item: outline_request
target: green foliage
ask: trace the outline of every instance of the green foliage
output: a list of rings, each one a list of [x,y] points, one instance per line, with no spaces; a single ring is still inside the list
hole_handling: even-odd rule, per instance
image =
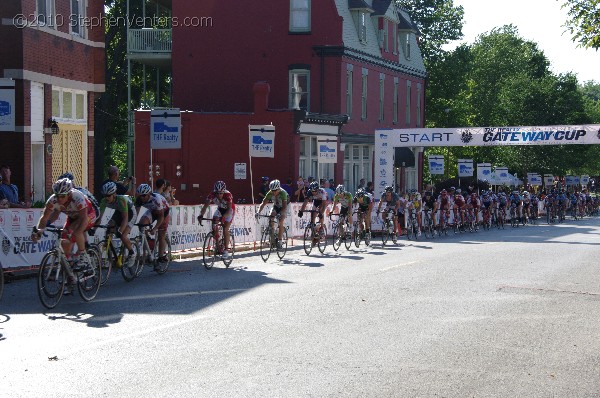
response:
[[[572,36],[573,41],[579,43],[580,46],[587,48],[595,48],[596,50],[600,48],[600,0],[568,0],[563,3],[562,8],[567,10],[568,15],[568,19],[565,26]]]

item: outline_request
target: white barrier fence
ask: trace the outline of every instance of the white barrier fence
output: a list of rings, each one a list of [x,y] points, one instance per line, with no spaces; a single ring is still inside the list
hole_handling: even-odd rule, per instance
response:
[[[0,264],[3,268],[30,267],[39,264],[43,256],[55,246],[55,236],[51,233],[34,243],[30,237],[33,226],[38,222],[42,209],[1,209],[0,214],[0,237],[1,241]],[[169,233],[173,251],[191,250],[201,248],[205,238],[210,229],[210,221],[205,221],[203,226],[198,225],[197,218],[200,212],[201,205],[172,207],[169,228]],[[256,222],[255,213],[258,206],[254,205],[236,205],[236,212],[231,230],[237,244],[253,244],[259,241],[262,229],[268,222],[268,218],[262,217]],[[285,224],[288,228],[288,237],[293,238],[302,237],[306,226],[310,220],[310,213],[306,212],[302,219],[297,216],[301,203],[289,203]],[[381,229],[383,221],[375,214],[375,208],[371,216],[371,229],[377,231]],[[94,237],[89,237],[89,243],[96,243],[104,238],[104,230],[98,229]],[[333,227],[331,219],[325,218],[327,229],[330,234]],[[54,224],[58,226],[64,225],[66,217],[62,215]],[[106,223],[112,214],[108,209],[103,218],[102,223]],[[204,213],[207,218],[214,213],[215,207]],[[267,205],[261,214],[268,214],[271,208]],[[137,236],[138,232],[135,227],[131,234],[132,238]],[[540,202],[540,214],[542,214],[542,206]]]

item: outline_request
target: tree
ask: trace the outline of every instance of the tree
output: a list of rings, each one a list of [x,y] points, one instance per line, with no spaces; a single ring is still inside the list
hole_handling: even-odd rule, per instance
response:
[[[567,10],[569,18],[566,23],[565,26],[572,36],[573,42],[578,42],[580,46],[587,48],[593,48],[597,50],[600,48],[600,0],[568,0],[562,4],[562,8]]]
[[[434,61],[445,52],[441,47],[451,41],[463,38],[462,29],[463,25],[464,11],[462,6],[455,7],[452,0],[397,0],[397,4],[401,7],[407,10],[413,21],[418,27],[421,34],[419,45],[422,54],[426,65]]]

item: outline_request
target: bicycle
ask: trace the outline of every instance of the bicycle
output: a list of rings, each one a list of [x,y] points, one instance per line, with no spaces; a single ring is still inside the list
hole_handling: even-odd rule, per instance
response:
[[[319,220],[314,223],[308,223],[305,229],[304,236],[303,245],[306,255],[310,255],[312,248],[316,245],[319,251],[323,254],[325,250],[327,244],[327,240],[326,238],[327,234],[326,225],[321,221],[319,215]],[[319,213],[319,210],[310,210],[307,212],[314,213]]]
[[[136,276],[137,267],[140,260],[139,251],[139,246],[132,243],[132,251],[130,254],[133,258],[132,264],[125,264],[128,257],[127,250],[122,241],[118,250],[113,243],[113,238],[116,233],[115,228],[107,225],[98,225],[97,228],[106,229],[105,238],[97,244],[91,245],[98,253],[101,263],[101,285],[104,285],[108,280],[113,268],[120,268],[124,280],[128,282],[132,281]]]
[[[340,224],[339,220],[339,214],[335,214],[338,216],[338,221],[333,223],[332,215],[335,215],[331,213],[329,217],[333,224],[332,245],[335,251],[337,251],[341,245],[342,242],[344,242],[346,249],[349,250],[351,246],[352,242],[352,229],[351,225],[349,221],[349,215],[344,216],[344,229],[343,227],[344,233],[342,237],[341,232]]]
[[[61,238],[64,228],[60,228],[52,226],[47,226],[45,230],[56,235],[55,248],[46,253],[42,259],[39,267],[37,281],[37,287],[38,295],[42,304],[49,309],[56,307],[65,293],[65,288],[68,277],[74,278],[76,282],[80,297],[87,302],[91,301],[96,297],[100,287],[101,279],[100,260],[95,250],[91,248],[85,249],[91,262],[81,269],[71,268],[76,265],[72,260],[68,260],[61,244]]]
[[[408,240],[417,240],[418,236],[419,228],[415,213],[416,209],[412,209],[406,213],[408,213],[408,218],[406,227],[407,231],[407,236]]]
[[[483,211],[483,220],[482,225],[484,230],[490,230],[492,225],[492,214],[488,206]]]
[[[357,220],[353,224],[353,240],[357,249],[360,245],[361,240],[364,240],[366,246],[369,246],[371,241],[371,232],[365,232],[365,226],[364,221],[365,213],[361,211],[356,211],[352,213],[357,215]]]
[[[466,213],[466,223],[468,227],[469,232],[473,233],[478,231],[478,226],[476,222],[476,218],[475,211],[474,209],[468,209]]]
[[[395,245],[397,242],[397,237],[396,232],[394,228],[393,215],[394,217],[394,210],[386,210],[386,215],[383,219],[382,238],[382,244],[384,247],[390,238]]]
[[[432,209],[427,209],[424,211],[423,224],[423,232],[425,236],[427,239],[431,239],[435,237],[435,229],[433,225],[432,213]]]
[[[442,236],[443,235],[447,236],[448,232],[449,209],[439,209],[436,211],[440,212],[439,223],[437,229],[438,236]]]
[[[511,225],[513,228],[517,228],[519,226],[519,222],[517,214],[517,206],[513,204],[513,205],[510,206],[510,219]]]
[[[160,275],[166,273],[172,260],[172,253],[170,240],[168,235],[165,236],[166,250],[165,257],[166,261],[159,261],[159,245],[154,238],[150,241],[147,235],[147,231],[151,224],[143,224],[139,223],[134,225],[139,227],[139,235],[132,239],[131,238],[132,246],[138,250],[139,256],[135,273],[135,277],[139,277],[144,269],[144,265],[150,266]]]
[[[218,256],[227,269],[230,266],[233,260],[235,253],[235,241],[232,234],[229,235],[230,237],[228,248],[225,244],[223,228],[223,223],[220,221],[214,222],[212,218],[199,218],[199,220],[205,220],[213,222],[213,223],[211,230],[206,236],[203,245],[203,263],[206,269],[211,270]],[[229,253],[229,256],[225,256],[225,253]]]
[[[260,255],[264,262],[267,261],[272,251],[276,251],[279,259],[283,259],[287,250],[287,227],[284,228],[282,240],[279,240],[274,226],[277,222],[277,229],[280,216],[280,214],[273,216],[267,215],[260,215],[260,217],[265,217],[270,219],[266,227],[263,227],[260,246]]]

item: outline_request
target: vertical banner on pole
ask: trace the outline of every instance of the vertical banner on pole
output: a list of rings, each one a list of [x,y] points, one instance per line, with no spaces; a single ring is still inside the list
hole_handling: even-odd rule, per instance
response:
[[[500,184],[504,184],[509,185],[512,181],[512,179],[508,172],[508,168],[506,167],[496,167],[495,171],[496,177]]]
[[[151,149],[181,149],[181,116],[179,108],[172,108],[174,109],[151,110],[151,120],[150,137]]]
[[[587,186],[589,183],[590,177],[587,175],[584,175],[580,176],[580,184],[583,186]]]
[[[547,188],[554,185],[554,176],[551,174],[545,174],[544,177],[544,186]]]
[[[472,177],[474,172],[473,165],[473,160],[471,159],[458,159],[458,176],[461,177]]]
[[[333,139],[326,137],[317,137],[318,147],[318,163],[337,163],[337,139]]]
[[[274,158],[274,149],[275,127],[272,125],[249,125],[249,151],[250,157],[267,157]]]
[[[434,175],[443,175],[444,173],[444,156],[442,155],[429,155],[428,158],[429,164],[430,174]]]
[[[492,183],[492,175],[491,164],[489,163],[478,163],[477,166],[477,179],[482,181],[486,180],[491,183]]]

